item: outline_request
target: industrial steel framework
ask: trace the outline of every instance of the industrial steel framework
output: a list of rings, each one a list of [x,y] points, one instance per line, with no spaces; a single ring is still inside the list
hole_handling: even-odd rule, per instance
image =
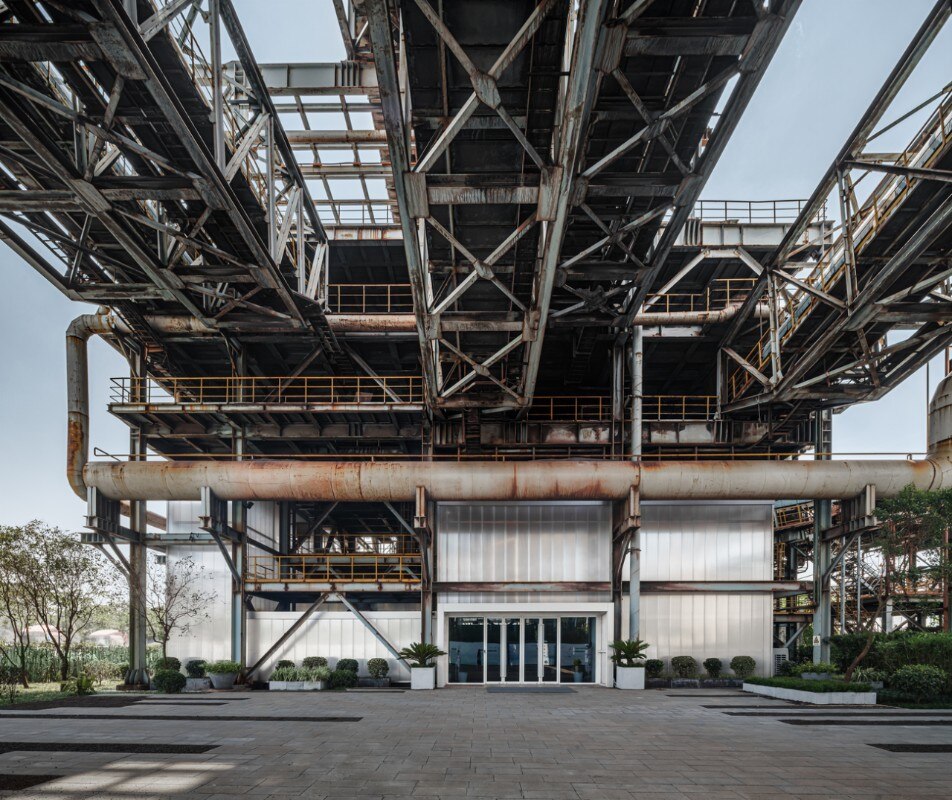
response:
[[[186,469],[228,470],[239,462],[381,462],[371,469],[425,468],[451,458],[465,471],[495,476],[502,462],[571,459],[596,474],[600,463],[627,486],[617,494],[613,594],[621,602],[621,561],[637,548],[639,483],[650,486],[650,461],[699,460],[829,458],[831,410],[881,396],[951,342],[948,252],[952,227],[952,103],[947,85],[913,112],[925,116],[921,129],[899,153],[871,153],[869,144],[907,115],[893,108],[898,93],[951,14],[947,0],[937,2],[810,199],[759,203],[700,201],[701,192],[799,7],[799,0],[579,0],[360,0],[332,0],[347,57],[338,63],[258,64],[231,0],[7,0],[0,13],[0,238],[68,298],[101,304],[100,313],[79,318],[67,334],[70,377],[68,471],[73,488],[90,502],[88,540],[119,558],[133,583],[143,580],[144,550],[172,540],[149,529],[144,499],[111,465],[88,464],[89,448],[86,341],[102,335],[129,361],[130,373],[113,381],[110,409],[131,427],[125,476]],[[283,496],[281,546],[265,546],[246,531],[244,499],[200,480],[204,531],[192,541],[217,544],[234,576],[234,651],[242,659],[244,614],[255,596],[314,606],[332,596],[348,604],[419,594],[424,636],[432,594],[432,495],[424,474],[400,497]],[[848,492],[818,501],[813,519],[815,629],[830,633],[830,575],[857,559],[833,524],[829,498],[857,505],[855,479]],[[132,610],[134,651],[144,650],[142,610]],[[793,559],[776,591],[801,591]],[[238,59],[222,61],[226,37]]]

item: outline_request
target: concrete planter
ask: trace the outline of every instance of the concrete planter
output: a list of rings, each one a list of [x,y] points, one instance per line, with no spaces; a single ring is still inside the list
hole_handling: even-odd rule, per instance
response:
[[[645,687],[645,667],[626,667],[616,665],[615,688],[626,690],[643,690]]]
[[[215,689],[223,690],[232,689],[237,678],[237,673],[209,673],[208,678],[210,679],[212,687]]]
[[[744,682],[743,687],[744,691],[773,698],[822,705],[876,705],[876,692],[811,692],[778,687],[757,685]]]
[[[435,687],[435,680],[436,668],[435,667],[414,667],[410,669],[411,677],[411,690],[433,690]]]
[[[391,681],[390,677],[378,678],[367,677],[369,678],[360,677],[358,680],[358,686],[364,688],[389,688],[391,685]]]
[[[211,681],[208,677],[200,678],[187,677],[186,680],[185,692],[199,692],[211,689]]]
[[[323,691],[326,687],[325,681],[303,681],[303,691]]]

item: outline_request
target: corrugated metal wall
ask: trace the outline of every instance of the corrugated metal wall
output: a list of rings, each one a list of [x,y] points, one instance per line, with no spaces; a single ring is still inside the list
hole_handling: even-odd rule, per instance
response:
[[[606,581],[610,579],[610,506],[605,503],[439,503],[437,518],[437,580],[443,582],[489,582]],[[534,593],[444,593],[440,596],[449,602],[524,602],[541,599]],[[602,600],[601,593],[574,593],[570,595],[546,595],[545,600]]]
[[[725,502],[721,503],[642,503],[641,581],[767,581],[772,579],[772,506],[768,503]],[[754,656],[760,674],[769,674],[772,668],[772,596],[767,593],[699,592],[642,594],[640,607],[640,637],[651,644],[648,657],[669,660],[672,656],[691,655],[700,663],[707,657],[718,657],[727,665],[734,655]],[[623,607],[622,630],[627,630],[627,597]]]
[[[317,611],[302,627],[263,667],[262,675],[268,675],[278,660],[289,659],[298,664],[307,656],[322,656],[328,659],[332,669],[339,658],[353,658],[359,661],[361,675],[366,675],[366,661],[371,658],[386,658],[390,666],[390,677],[396,680],[409,680],[409,669],[393,657],[358,619],[348,612],[325,612]],[[299,612],[253,612],[248,616],[248,640],[249,662],[253,663],[301,617]],[[398,650],[420,639],[420,612],[363,612],[365,616],[384,637]]]

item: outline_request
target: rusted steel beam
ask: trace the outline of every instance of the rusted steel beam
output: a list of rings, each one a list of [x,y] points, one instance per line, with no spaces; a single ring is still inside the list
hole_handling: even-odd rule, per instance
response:
[[[805,583],[797,581],[698,581],[690,582],[668,581],[641,581],[641,594],[670,593],[708,593],[712,592],[745,593],[805,593],[809,591]]]
[[[443,592],[568,592],[591,591],[607,592],[611,590],[611,581],[517,582],[493,582],[434,582],[434,591]]]

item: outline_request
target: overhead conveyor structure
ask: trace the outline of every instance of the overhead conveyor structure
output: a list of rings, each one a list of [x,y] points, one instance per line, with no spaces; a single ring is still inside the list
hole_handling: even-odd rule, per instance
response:
[[[327,17],[341,33],[342,59],[260,64],[232,0],[9,0],[0,17],[0,238],[65,297],[102,306],[78,317],[67,333],[69,482],[88,503],[88,539],[124,563],[134,601],[144,579],[145,548],[208,553],[227,567],[232,654],[249,657],[249,618],[265,609],[317,615],[341,602],[367,626],[370,607],[419,606],[419,639],[449,636],[446,611],[486,597],[605,603],[601,631],[676,611],[638,599],[688,592],[699,598],[745,591],[768,617],[774,594],[783,645],[801,635],[808,613],[822,639],[832,631],[830,576],[864,559],[853,551],[857,529],[872,549],[876,502],[911,482],[923,489],[948,486],[947,389],[939,392],[927,457],[832,458],[832,411],[881,397],[951,344],[952,98],[947,80],[913,109],[896,100],[951,15],[948,0],[937,1],[809,198],[745,202],[700,196],[796,16],[800,0],[472,0],[327,0]],[[580,574],[512,577],[500,564],[473,578],[500,533],[478,509],[509,520],[506,502],[581,509],[578,524],[603,531],[578,555],[555,559]],[[749,573],[696,579],[682,563],[660,578],[654,537],[676,516],[682,526],[705,524],[683,509],[702,500],[713,508],[709,539],[684,546],[719,564],[713,543],[746,518],[751,542],[774,535],[757,509],[778,499],[809,504],[810,522],[777,526],[777,570],[759,545],[745,555]],[[130,452],[91,461],[90,403],[102,400],[130,428]],[[109,386],[88,383],[86,348],[98,335],[130,364]],[[133,683],[142,678],[145,629],[141,605],[132,602]],[[150,530],[146,501],[169,500],[166,531]],[[918,127],[890,153],[878,145],[912,117]],[[801,579],[799,552],[816,560],[814,585]],[[569,521],[532,521],[541,542]],[[281,641],[246,662],[260,668]],[[459,536],[488,537],[469,551]]]

